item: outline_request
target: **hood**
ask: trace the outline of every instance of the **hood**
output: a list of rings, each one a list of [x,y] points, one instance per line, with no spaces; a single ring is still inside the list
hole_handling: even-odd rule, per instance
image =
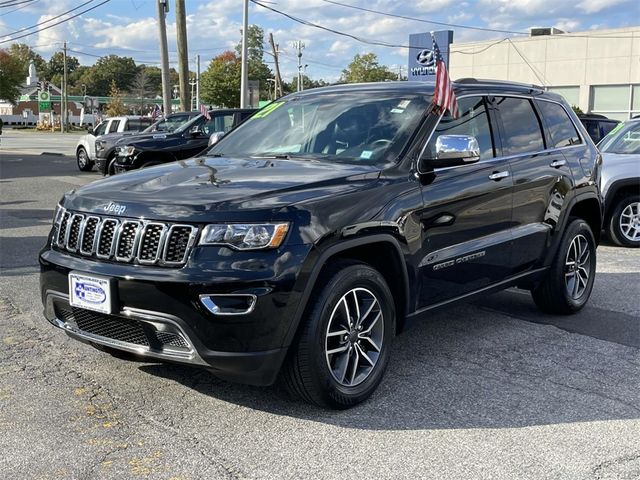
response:
[[[157,142],[159,140],[163,140],[169,138],[178,138],[182,135],[171,132],[162,132],[154,131],[156,132],[142,133],[134,133],[125,137],[120,139],[116,142],[118,146],[129,145],[134,145],[143,144],[147,141]]]
[[[379,177],[379,166],[344,164],[306,160],[290,160],[255,158],[246,159],[228,158],[196,157],[188,160],[174,162],[114,176],[94,182],[66,195],[64,202],[65,208],[90,213],[105,214],[107,206],[112,203],[110,214],[117,210],[124,217],[142,217],[150,219],[194,222],[228,220],[243,221],[255,219],[257,212],[262,220],[268,220],[275,211],[302,202],[340,195],[364,188]]]

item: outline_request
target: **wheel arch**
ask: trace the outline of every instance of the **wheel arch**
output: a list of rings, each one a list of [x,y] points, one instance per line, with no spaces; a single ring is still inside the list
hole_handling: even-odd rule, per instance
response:
[[[581,218],[586,221],[589,225],[596,241],[596,245],[598,245],[600,241],[602,226],[602,213],[600,203],[596,197],[588,197],[586,198],[578,199],[571,207],[567,214],[567,218],[565,222],[565,229],[570,217],[576,217]]]
[[[612,212],[615,207],[617,200],[623,196],[634,193],[636,194],[640,193],[640,177],[632,177],[615,181],[609,188],[605,200],[605,211],[604,220],[605,224],[610,221]]]
[[[378,270],[385,279],[394,299],[394,303],[396,311],[396,332],[401,332],[404,327],[406,314],[409,313],[409,275],[400,243],[392,234],[374,234],[340,242],[329,247],[320,253],[313,265],[297,308],[295,312],[293,322],[285,340],[285,345],[290,345],[299,328],[313,290],[317,287],[319,278],[330,262],[337,260],[353,260],[362,262]]]

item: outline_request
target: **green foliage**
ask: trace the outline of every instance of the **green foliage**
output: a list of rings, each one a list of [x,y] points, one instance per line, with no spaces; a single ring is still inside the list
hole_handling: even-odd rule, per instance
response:
[[[389,70],[386,66],[379,65],[377,57],[374,53],[368,53],[364,54],[356,54],[351,62],[343,72],[340,81],[348,83],[377,82],[388,80],[397,80],[397,75]]]
[[[240,103],[240,59],[233,51],[226,51],[212,59],[206,71],[201,74],[201,85],[200,90],[202,99],[205,104],[229,107],[238,107]]]
[[[20,86],[24,80],[21,60],[15,56],[11,54],[6,50],[0,50],[0,99],[9,101],[14,105],[20,96]]]
[[[581,109],[581,108],[575,105],[572,105],[571,107],[574,112],[579,115],[584,113]]]
[[[28,75],[28,69],[30,61],[33,59],[39,79],[45,80],[49,77],[47,64],[42,56],[33,51],[28,45],[20,43],[21,44],[16,43],[9,45],[9,53],[18,60],[22,70],[20,71],[23,82]]]
[[[331,84],[322,79],[317,80],[313,80],[304,74],[302,84],[305,90],[329,85]],[[297,91],[298,79],[296,75],[291,82],[284,84],[284,93],[291,93]]]
[[[87,85],[87,95],[103,95],[110,90],[111,84],[113,81],[120,91],[128,90],[130,84],[133,80],[138,70],[133,59],[129,57],[122,57],[115,55],[108,55],[97,60],[97,62],[87,70],[78,80],[78,83]]]
[[[51,57],[48,62],[48,80],[53,81],[53,77],[56,75],[63,76],[64,68],[64,56],[63,52],[59,51],[54,53]],[[68,76],[76,70],[79,66],[79,60],[75,57],[71,56],[67,56],[67,68]],[[60,83],[56,83],[56,85],[60,85]]]
[[[111,102],[108,106],[106,112],[108,116],[118,116],[127,114],[127,109],[124,104],[121,92],[117,85],[115,80],[111,80],[109,95],[111,98]]]

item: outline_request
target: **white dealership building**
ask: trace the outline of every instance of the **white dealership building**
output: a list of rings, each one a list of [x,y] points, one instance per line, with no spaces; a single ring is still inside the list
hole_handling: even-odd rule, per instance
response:
[[[468,77],[514,81],[541,85],[564,96],[571,105],[578,106],[583,112],[599,113],[622,121],[640,113],[640,26],[617,29],[564,33],[556,29],[533,29],[528,37],[468,43],[453,43],[450,47],[450,75],[452,79]]]

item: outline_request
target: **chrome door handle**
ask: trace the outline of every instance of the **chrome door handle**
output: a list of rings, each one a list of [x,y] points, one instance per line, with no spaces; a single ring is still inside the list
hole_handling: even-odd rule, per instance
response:
[[[499,172],[495,172],[488,176],[490,177],[487,177],[491,180],[498,181],[503,178],[505,178],[509,176],[509,172],[507,171],[503,171]]]
[[[563,166],[566,165],[566,160],[555,160],[549,165],[554,168],[558,168]]]

